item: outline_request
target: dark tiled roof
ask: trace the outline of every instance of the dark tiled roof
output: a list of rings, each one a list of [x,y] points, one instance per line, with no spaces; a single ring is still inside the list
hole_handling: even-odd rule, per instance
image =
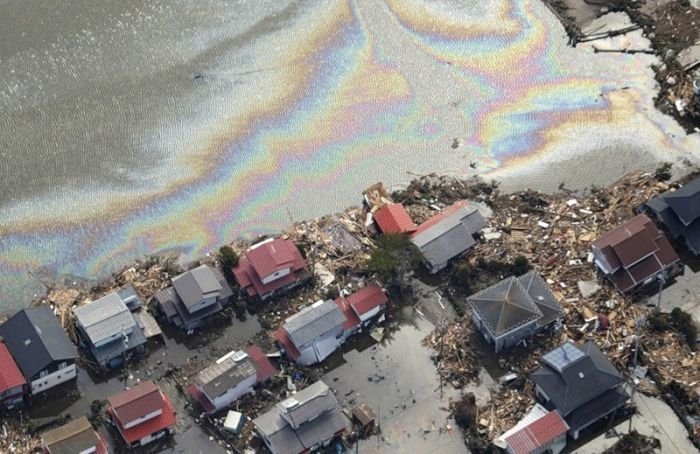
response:
[[[69,361],[77,359],[77,352],[75,347],[71,342],[52,311],[46,306],[41,306],[34,308],[24,309],[18,312],[0,327],[0,333],[18,365],[27,379],[32,377],[55,361]]]
[[[399,203],[385,205],[374,214],[374,219],[382,232],[386,234],[393,234],[410,232],[415,231],[417,227],[406,210],[403,205]]]
[[[615,409],[623,405],[629,399],[629,395],[620,387],[609,390],[579,407],[570,413],[566,418],[567,424],[573,430],[586,426],[590,423],[608,414]]]
[[[700,178],[699,176],[674,192],[667,192],[662,195],[665,201],[673,210],[678,217],[685,225],[689,225],[700,218]]]
[[[594,247],[601,251],[607,261],[611,266],[613,272],[609,276],[616,287],[622,292],[628,291],[650,278],[679,260],[669,241],[646,215],[638,215],[615,229],[605,234],[592,243]]]
[[[583,353],[568,364],[559,372],[551,365],[546,363],[532,374],[531,378],[547,395],[556,407],[565,417],[570,413],[610,389],[622,383],[622,377],[610,362],[597,348],[590,340],[583,347],[569,344]],[[564,347],[560,345],[554,352]]]
[[[644,205],[655,213],[668,231],[674,238],[682,237],[691,251],[696,254],[700,254],[700,176],[676,191],[668,191],[648,201]]]

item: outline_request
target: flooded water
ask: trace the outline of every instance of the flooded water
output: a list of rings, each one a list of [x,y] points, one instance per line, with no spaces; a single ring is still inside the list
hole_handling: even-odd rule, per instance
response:
[[[232,350],[244,348],[250,339],[262,330],[256,317],[249,317],[244,321],[236,320],[229,324],[208,330],[195,336],[185,336],[178,332],[166,331],[163,342],[151,342],[149,353],[129,365],[127,378],[119,371],[115,371],[105,376],[97,376],[79,367],[76,385],[69,384],[34,397],[28,412],[29,417],[39,422],[49,421],[58,416],[69,416],[73,418],[90,414],[92,401],[104,400],[128,387],[146,380],[158,380],[158,385],[174,404],[178,415],[178,421],[174,437],[158,445],[158,452],[191,453],[225,453],[226,450],[213,441],[190,416],[186,408],[187,402],[172,380],[167,378],[162,379],[170,368],[180,369],[194,359],[213,360]],[[112,431],[103,426],[99,429],[115,448],[122,446],[120,442],[115,442]],[[152,446],[149,446],[147,452],[152,452]]]
[[[391,187],[409,181],[412,172],[479,173],[506,180],[513,186],[555,187],[564,179],[570,187],[597,184],[626,169],[694,156],[699,142],[653,108],[655,85],[648,55],[594,54],[590,47],[570,48],[562,27],[540,0],[242,0],[94,1],[0,0],[0,305],[5,309],[21,306],[43,287],[33,276],[49,280],[59,277],[97,279],[143,255],[171,251],[191,260],[238,236],[280,230],[292,220],[312,217],[360,202],[360,189],[381,179]]]
[[[396,329],[387,330],[388,334],[382,342],[360,351],[356,350],[346,351],[343,355],[343,363],[321,378],[334,389],[342,405],[349,410],[361,403],[367,403],[377,413],[382,432],[379,437],[359,441],[359,452],[384,453],[462,453],[466,451],[461,432],[449,415],[449,401],[459,398],[460,393],[446,382],[442,387],[429,351],[422,343],[423,339],[434,330],[435,325],[423,318],[411,307],[403,307],[398,314]],[[474,392],[480,404],[484,403],[488,396],[488,387],[494,384],[484,372],[484,382],[464,390]]]

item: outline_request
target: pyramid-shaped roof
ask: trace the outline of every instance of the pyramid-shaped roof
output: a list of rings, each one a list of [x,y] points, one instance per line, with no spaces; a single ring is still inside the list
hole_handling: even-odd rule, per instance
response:
[[[474,295],[470,296],[467,300],[471,307],[479,316],[492,336],[499,337],[525,324],[543,317],[543,313],[529,296],[527,291],[516,277],[510,277],[481,291]]]

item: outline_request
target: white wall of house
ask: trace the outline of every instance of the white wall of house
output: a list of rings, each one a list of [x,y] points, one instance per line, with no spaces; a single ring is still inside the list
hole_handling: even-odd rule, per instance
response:
[[[90,448],[82,451],[81,450],[79,454],[90,454],[98,452],[96,447],[92,447]]]
[[[366,313],[359,316],[360,319],[363,324],[369,321],[379,314],[384,308],[384,305],[381,305],[374,308]]]
[[[158,409],[154,411],[143,416],[128,422],[128,423],[124,424],[124,429],[129,429],[148,420],[156,417],[162,414],[162,409]]]
[[[301,355],[296,361],[299,365],[311,365],[322,361],[339,348],[343,341],[342,331],[341,329],[339,339],[334,331],[327,333],[323,336],[318,338],[299,348]]]
[[[30,389],[32,394],[38,394],[60,384],[68,381],[76,377],[77,373],[76,367],[74,363],[70,363],[67,367],[63,368],[39,378],[31,382]]]
[[[226,407],[243,395],[251,391],[257,382],[257,377],[255,373],[234,387],[219,396],[212,398],[212,396],[207,396],[214,405],[216,411]],[[200,390],[203,391],[201,388],[200,386]]]
[[[264,284],[268,284],[280,278],[290,274],[291,272],[291,268],[286,268],[277,271],[273,273],[262,278],[261,281]]]
[[[200,302],[187,308],[188,312],[191,314],[195,313],[195,312],[203,309],[217,302],[217,297],[218,293],[217,295],[210,297],[204,299]]]
[[[170,429],[157,432],[158,433],[148,435],[139,440],[139,445],[143,446],[153,441],[161,438],[167,435],[168,434],[173,432],[173,431],[172,427]]]

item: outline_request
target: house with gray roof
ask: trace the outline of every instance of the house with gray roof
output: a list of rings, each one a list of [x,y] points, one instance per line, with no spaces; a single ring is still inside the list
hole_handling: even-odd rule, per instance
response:
[[[214,413],[228,406],[243,395],[251,391],[257,382],[257,373],[255,365],[246,353],[242,351],[232,351],[201,371],[195,376],[193,385],[195,389],[190,390],[190,394],[196,399],[207,413]]]
[[[30,393],[35,394],[43,392],[53,387],[71,380],[77,376],[76,362],[77,352],[57,318],[48,306],[40,306],[34,308],[22,309],[0,326],[0,336],[20,369],[25,379],[30,385]]]
[[[296,454],[304,452],[314,452],[327,445],[336,437],[341,435],[349,428],[349,422],[342,411],[336,397],[327,385],[322,381],[318,381],[295,394],[291,397],[275,405],[272,410],[257,417],[253,422],[257,432],[272,454]]]
[[[513,346],[529,336],[546,329],[563,317],[563,309],[545,282],[538,273],[531,271],[519,277],[511,276],[471,296],[467,300],[472,310],[472,319],[475,325],[489,343],[493,344],[496,353],[506,348]]]
[[[474,246],[475,242],[473,235],[477,234],[485,225],[485,220],[477,209],[465,200],[461,200],[443,210],[438,214],[430,218],[416,228],[411,234],[411,241],[421,252],[424,264],[430,273],[435,273],[446,267],[450,261],[464,253]]]
[[[143,351],[147,340],[143,328],[139,323],[140,319],[135,318],[118,292],[113,292],[88,304],[72,309],[83,346],[90,351],[97,364],[106,368],[112,368],[119,367],[124,361],[126,357]]]
[[[208,318],[219,312],[228,304],[233,293],[220,269],[211,267],[207,265],[202,265],[175,277],[172,281],[172,286],[158,292],[155,296],[160,312],[168,322],[185,331],[190,331],[202,327]]]
[[[700,255],[700,177],[697,177],[678,189],[665,192],[643,204],[640,210],[653,214],[672,238],[682,240],[693,254]]]
[[[283,326],[277,331],[277,338],[287,355],[301,365],[311,365],[322,361],[339,348],[343,341],[344,325],[346,321],[346,317],[338,305],[332,300],[321,300],[286,319]]]
[[[537,401],[550,410],[557,410],[565,420],[569,428],[569,434],[576,440],[579,436],[581,431],[598,421],[612,414],[628,400],[629,396],[623,389],[623,378],[619,372],[591,341],[583,345],[577,345],[569,341],[546,354],[542,358],[543,365],[529,376],[536,385]]]

